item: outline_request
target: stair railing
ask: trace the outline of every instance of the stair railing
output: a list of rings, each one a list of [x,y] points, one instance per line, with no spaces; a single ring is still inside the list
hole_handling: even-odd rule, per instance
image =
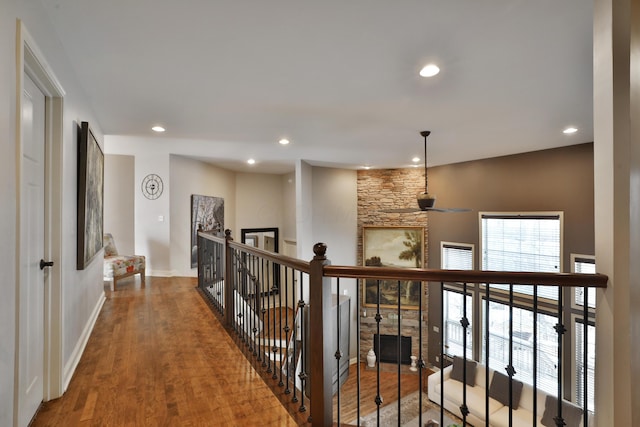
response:
[[[422,283],[421,296],[429,283],[439,284],[442,289],[449,283],[463,284],[465,294],[467,284],[489,284],[526,285],[585,288],[606,287],[607,277],[600,274],[583,274],[441,270],[356,266],[332,266],[326,256],[326,245],[319,243],[314,246],[314,258],[307,262],[273,253],[235,242],[227,229],[225,237],[199,232],[199,288],[222,317],[227,330],[236,334],[248,350],[244,355],[259,362],[275,383],[275,388],[283,388],[281,402],[292,411],[300,415],[309,411],[309,417],[297,416],[300,424],[310,423],[315,426],[332,426],[336,412],[338,425],[342,423],[340,411],[340,386],[337,392],[337,409],[333,404],[332,376],[346,349],[340,349],[339,337],[332,328],[332,282],[339,295],[341,279],[409,281]],[[423,304],[419,307],[420,346],[417,364],[419,377],[420,407],[422,407],[423,372],[427,367],[422,342]],[[463,402],[459,409],[463,424],[468,424],[467,391],[463,391]],[[358,369],[357,388],[357,425],[360,419],[360,372]],[[247,274],[256,289],[252,292],[243,291],[242,284],[247,282]],[[379,381],[380,373],[378,364],[378,393],[376,397],[379,424],[381,399]],[[356,313],[361,313],[361,295],[359,287],[355,297]],[[463,333],[463,359],[472,359],[466,351],[466,333]],[[557,423],[563,423],[561,400],[555,418]],[[442,364],[447,357],[442,339],[439,359]],[[282,286],[274,286],[272,278],[275,270]],[[468,327],[466,303],[461,327]],[[561,344],[563,325],[558,321],[558,342]],[[356,359],[358,367],[363,360],[358,344]],[[510,326],[509,352],[513,351],[513,332]],[[558,385],[560,393],[564,379],[559,369]],[[379,324],[381,318],[379,304],[374,317]],[[293,308],[292,316],[286,309],[283,320],[282,307]],[[513,290],[509,294],[509,306],[513,308]],[[398,398],[398,424],[401,418],[401,406]],[[440,426],[444,421],[444,409],[440,410]],[[488,299],[491,286],[485,286]],[[514,425],[510,407],[509,422]],[[360,331],[360,316],[358,316],[358,336]],[[398,361],[398,379],[400,376],[400,361]],[[440,369],[441,385],[444,369]],[[420,410],[419,426],[423,422]],[[587,426],[586,414],[582,425]],[[563,309],[561,300],[558,313]],[[445,325],[443,318],[439,329]],[[340,309],[337,321],[340,325]],[[340,369],[337,373],[340,385]],[[279,313],[271,309],[280,308]]]

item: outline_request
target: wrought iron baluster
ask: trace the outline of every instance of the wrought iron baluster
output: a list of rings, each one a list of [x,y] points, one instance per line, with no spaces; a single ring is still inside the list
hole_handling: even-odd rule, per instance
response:
[[[256,283],[257,287],[257,292],[261,301],[262,327],[262,337],[263,335],[261,352],[262,361],[262,367],[268,367],[267,360],[269,355],[268,348],[269,319],[268,318],[269,315],[268,310],[268,298],[265,305],[264,292],[264,282],[265,281],[261,280]]]
[[[513,406],[512,402],[513,398],[513,377],[516,373],[513,364],[513,301],[514,295],[513,284],[509,284],[509,348],[508,365],[506,368],[507,373],[509,377],[509,414],[508,418],[509,426],[512,427],[513,425],[513,413],[512,415]]]
[[[445,289],[444,282],[440,282],[441,299],[440,297],[441,304],[440,311],[441,315],[440,322],[440,420],[439,425],[442,426],[444,425],[444,359],[444,349],[445,331],[444,327],[445,323],[444,316],[444,301]]]
[[[396,361],[397,369],[397,388],[398,392],[397,411],[397,417],[398,425],[400,425],[401,417],[401,373],[402,351],[401,343],[402,339],[401,330],[401,282],[397,281],[397,348],[397,354],[398,356]]]
[[[554,326],[558,337],[558,350],[557,369],[558,373],[557,384],[557,416],[553,419],[558,427],[563,427],[565,423],[562,416],[562,402],[563,398],[562,387],[562,346],[563,336],[566,331],[566,329],[563,323],[563,294],[562,289],[559,285],[558,290],[558,310],[557,314],[558,318],[558,323]]]
[[[285,360],[286,364],[286,376],[285,380],[286,384],[285,389],[285,394],[291,394],[290,385],[290,372],[292,364],[292,359],[295,354],[295,341],[293,341],[294,348],[292,356],[290,351],[289,344],[294,334],[288,334],[291,330],[289,323],[288,309],[289,305],[289,267],[284,266],[284,274],[285,284],[284,282],[285,290],[285,302],[286,308],[285,317],[286,327],[285,325],[286,347],[286,356]],[[295,329],[295,317],[293,321]]]
[[[489,427],[489,379],[490,353],[490,284],[486,282],[485,287],[486,294],[485,301],[485,411],[486,417],[485,423],[486,427]]]
[[[278,385],[281,387],[284,386],[283,377],[283,357],[287,350],[286,333],[285,338],[283,341],[282,335],[283,331],[288,327],[286,323],[286,310],[285,313],[285,323],[283,328],[282,313],[283,308],[282,301],[282,293],[274,281],[274,291],[278,291],[279,317],[279,333],[280,341],[279,345],[280,367],[278,377],[279,375],[279,381]],[[271,270],[274,270],[272,275],[275,279],[276,275],[279,275],[279,267],[277,264],[271,263]]]
[[[583,363],[583,403],[583,426],[588,427],[588,329],[589,321],[588,323],[589,315],[588,298],[589,288],[584,286],[583,295]]]
[[[378,354],[376,374],[376,396],[375,400],[376,406],[376,413],[377,425],[380,426],[380,408],[383,401],[382,397],[380,393],[380,354]],[[376,319],[377,337],[376,335],[378,353],[380,353],[381,345],[380,324],[382,317],[380,311],[380,287],[381,281],[377,279],[377,289],[376,312],[375,321]]]
[[[534,318],[533,327],[533,404],[532,425],[535,425],[537,421],[537,401],[538,387],[537,383],[538,379],[538,331],[538,285],[534,285],[533,296],[533,314]]]
[[[422,418],[423,406],[423,371],[425,367],[425,363],[423,359],[423,300],[425,292],[425,282],[420,282],[420,292],[418,314],[418,380],[419,398],[418,407],[419,411],[418,420],[418,425],[423,426]]]
[[[277,359],[278,361],[277,352],[279,351],[278,347],[280,344],[277,339],[280,335],[277,334],[278,328],[276,322],[277,317],[276,314],[276,302],[275,291],[274,287],[273,278],[269,273],[269,261],[267,261],[267,265],[266,272],[263,267],[263,280],[269,280],[269,291],[271,298],[271,308],[273,324],[273,337],[271,341],[272,345],[272,354],[273,372],[272,379],[275,380],[278,378],[277,367]],[[281,307],[278,307],[278,311],[280,311]]]
[[[361,396],[361,345],[360,343],[361,327],[360,305],[362,300],[360,291],[361,287],[358,283],[356,286],[356,306],[358,314],[356,324],[356,354],[357,360],[356,367],[357,365],[356,376],[356,397],[357,401],[356,406],[356,413],[357,425],[360,426],[361,410],[360,398]]]
[[[303,273],[300,271],[300,299],[298,303],[300,312],[301,330],[301,350],[302,354],[301,358],[302,364],[302,369],[299,376],[301,381],[301,393],[299,412],[305,412],[306,410],[304,393],[306,389],[306,381],[308,377],[307,372],[306,354],[307,348],[306,341],[308,338],[306,332],[306,326],[305,315],[306,305],[304,300],[303,283]]]
[[[467,404],[467,334],[469,323],[467,316],[467,283],[464,281],[463,288],[463,316],[460,321],[463,329],[463,381],[463,394],[462,405],[459,407],[462,415],[463,424],[466,425],[469,412]]]
[[[336,313],[336,347],[337,349],[335,353],[337,373],[337,384],[336,382],[337,390],[337,425],[340,426],[341,412],[340,413],[341,405],[340,368],[340,363],[342,355],[340,347],[341,329],[341,321],[340,298],[340,278],[337,278],[336,283]]]

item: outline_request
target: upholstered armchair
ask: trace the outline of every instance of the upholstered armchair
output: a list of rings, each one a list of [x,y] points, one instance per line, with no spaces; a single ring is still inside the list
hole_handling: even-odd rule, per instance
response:
[[[145,284],[145,269],[146,261],[144,256],[138,255],[122,255],[118,254],[113,237],[110,233],[104,234],[104,280],[112,280],[113,284],[113,290],[116,291],[116,284],[119,279],[125,278],[140,273],[141,283]]]

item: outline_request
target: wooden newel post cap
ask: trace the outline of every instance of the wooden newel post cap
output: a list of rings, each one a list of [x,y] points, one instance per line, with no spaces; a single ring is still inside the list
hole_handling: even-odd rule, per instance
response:
[[[326,259],[326,255],[327,245],[323,243],[316,243],[313,248],[313,251],[315,255],[314,259]]]

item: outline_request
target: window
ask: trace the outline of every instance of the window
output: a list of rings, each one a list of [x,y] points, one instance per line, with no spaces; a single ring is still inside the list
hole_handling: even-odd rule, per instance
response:
[[[468,244],[445,242],[441,242],[441,269],[464,270],[473,270],[474,245]]]
[[[489,324],[489,367],[503,372],[509,364],[511,331],[513,337],[512,364],[516,372],[514,377],[526,383],[532,384],[534,372],[534,323],[536,327],[536,339],[537,387],[553,395],[557,394],[557,367],[558,361],[557,336],[554,327],[557,322],[557,317],[540,312],[535,315],[533,311],[525,307],[515,307],[510,311],[509,306],[503,302],[491,300],[487,311],[486,304],[482,303],[482,360],[486,360],[486,336],[487,314]],[[483,270],[502,271],[520,271],[561,272],[562,234],[562,213],[536,214],[504,214],[482,213],[480,217],[481,239],[481,261]],[[537,297],[558,301],[559,288],[550,286],[537,286]],[[534,286],[513,286],[513,291],[521,296],[533,296]],[[491,290],[510,290],[510,285],[491,285]]]
[[[464,342],[463,344],[464,329],[461,323],[464,313],[463,293],[460,292],[445,290],[443,295],[444,325],[444,353],[450,356],[463,356]],[[473,313],[472,296],[467,293],[466,302],[466,316],[469,323],[466,335],[466,349],[467,347],[466,357],[472,359],[473,357],[473,346],[472,325]]]
[[[592,274],[596,273],[595,256],[571,254],[572,272],[577,273]],[[575,304],[581,307],[584,306],[584,295],[585,291],[584,288],[575,288],[575,293],[574,298]],[[588,308],[595,308],[596,304],[596,293],[595,289],[588,289]]]
[[[514,286],[514,304],[510,310],[507,300],[508,285],[490,284],[488,305],[485,285],[468,284],[467,297],[463,297],[463,284],[447,283],[443,293],[443,338],[446,354],[463,355],[463,330],[460,320],[465,312],[470,325],[467,331],[467,358],[472,356],[496,370],[504,373],[511,355],[516,379],[531,385],[536,374],[536,386],[552,396],[558,393],[558,364],[563,363],[568,369],[562,372],[572,371],[572,383],[567,382],[564,392],[571,396],[573,401],[582,406],[586,395],[588,409],[593,410],[594,371],[595,365],[595,291],[591,290],[586,298],[583,289],[576,289],[575,298],[570,297],[569,289],[564,293],[573,304],[565,304],[562,323],[571,318],[573,323],[567,325],[563,341],[562,361],[558,361],[558,286],[537,286],[537,312],[533,310],[534,286]],[[562,272],[562,243],[563,217],[561,212],[537,214],[508,214],[480,213],[480,263],[483,270]],[[441,242],[441,263],[443,269],[473,269],[473,245]],[[595,259],[589,255],[571,255],[571,271],[578,273],[595,273]],[[583,304],[586,299],[591,309],[588,314],[587,347],[584,342]],[[537,371],[534,372],[534,352]],[[472,332],[473,324],[480,326]]]
[[[595,358],[595,350],[596,330],[594,325],[590,324],[587,325],[587,355],[586,370],[584,358],[585,354],[584,337],[584,322],[580,319],[576,319],[574,324],[575,340],[575,355],[576,377],[575,387],[576,397],[576,403],[584,408],[584,380],[586,374],[587,380],[587,409],[594,412]]]
[[[503,214],[481,213],[481,266],[482,270],[501,271],[516,271],[561,272],[561,249],[562,217],[561,213],[545,214]],[[558,287],[538,287],[538,296],[554,300],[558,300]],[[515,286],[514,291],[522,294],[533,295],[534,291],[533,286]],[[504,285],[494,285],[499,289],[508,290],[510,286]]]
[[[460,321],[465,313],[463,299],[463,293],[449,290],[444,290],[443,299],[443,310],[444,320],[443,331],[445,354],[452,356],[463,356],[463,350],[464,346],[463,342],[464,330]],[[442,269],[466,270],[473,270],[474,245],[468,244],[445,242],[441,242],[441,265]],[[466,301],[466,316],[469,323],[466,336],[467,357],[472,359],[473,351],[472,321],[473,317],[473,299],[471,294],[467,294]]]
[[[584,407],[585,392],[584,381],[586,375],[587,383],[586,397],[588,410],[594,411],[595,351],[596,328],[594,323],[596,303],[596,289],[588,289],[587,299],[587,305],[590,310],[587,316],[588,320],[586,329],[587,339],[586,352],[587,358],[585,364],[585,345],[584,341],[585,333],[584,309],[585,297],[585,288],[574,288],[574,303],[579,309],[573,317],[574,321],[574,339],[575,387],[576,403]],[[572,273],[596,274],[595,256],[585,255],[571,254]]]
[[[550,394],[557,395],[557,363],[558,358],[557,337],[554,327],[557,322],[557,318],[543,313],[537,313],[537,342],[537,388]],[[512,312],[513,344],[513,366],[516,372],[514,378],[529,384],[533,384],[534,313],[530,310],[514,307]],[[509,346],[510,327],[509,322],[510,316],[509,305],[490,300],[489,305],[489,366],[495,370],[505,373],[505,367],[509,365]],[[483,300],[482,307],[483,318],[482,347],[482,360],[486,360],[486,306]]]

